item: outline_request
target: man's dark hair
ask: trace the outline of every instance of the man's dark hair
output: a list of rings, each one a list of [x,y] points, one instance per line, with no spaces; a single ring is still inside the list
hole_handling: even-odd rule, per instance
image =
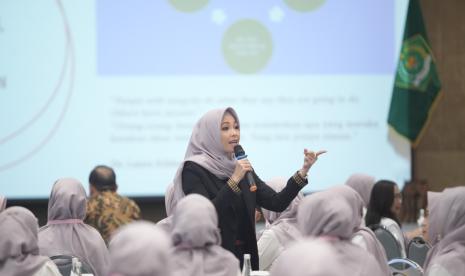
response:
[[[89,183],[93,186],[99,191],[105,191],[109,190],[112,191],[116,191],[117,187],[116,180],[116,176],[114,170],[110,167],[103,165],[97,165],[91,172],[89,176]]]

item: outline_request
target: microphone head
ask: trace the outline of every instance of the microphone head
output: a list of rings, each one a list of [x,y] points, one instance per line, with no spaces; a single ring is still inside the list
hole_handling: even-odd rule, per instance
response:
[[[245,152],[241,145],[240,146],[239,144],[234,147],[234,153],[236,157],[236,158],[240,159],[240,157],[245,156]]]

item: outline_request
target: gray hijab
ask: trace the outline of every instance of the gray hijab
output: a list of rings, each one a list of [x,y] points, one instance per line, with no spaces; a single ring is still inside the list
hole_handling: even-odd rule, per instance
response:
[[[7,201],[6,197],[5,197],[1,195],[0,196],[0,211],[1,213],[4,209],[5,211]]]
[[[358,173],[350,176],[347,180],[345,184],[352,188],[356,191],[358,192],[362,199],[364,204],[364,207],[368,207],[369,202],[371,194],[371,192],[375,182],[375,178],[371,176],[364,174]]]
[[[172,222],[172,214],[174,210],[175,207],[174,202],[174,188],[173,184],[170,184],[167,188],[165,194],[165,208],[167,215],[167,217],[159,221],[158,221],[156,225],[168,234],[171,232]]]
[[[109,244],[110,258],[110,265],[107,276],[168,276],[172,275],[172,259],[170,255],[170,244],[168,235],[161,230],[153,223],[146,221],[136,221],[123,226],[115,232],[111,239]]]
[[[339,196],[337,196],[337,192],[329,190],[318,192],[305,197],[299,204],[297,216],[298,224],[299,229],[304,236],[330,236],[335,238],[347,240],[351,238],[355,230],[360,224],[361,219],[358,218],[358,214],[354,213],[354,210],[346,200]]]
[[[427,275],[431,266],[436,264],[446,269],[452,275],[462,275],[465,270],[465,187],[446,188],[441,194],[438,202],[434,203],[430,212],[429,225],[436,225],[440,239],[428,253],[427,259],[425,262],[425,270]]]
[[[108,263],[108,252],[105,243],[97,230],[83,222],[86,212],[86,196],[84,188],[78,180],[70,178],[64,178],[58,180],[53,186],[49,200],[48,207],[48,221],[46,226],[42,227],[39,231],[39,246],[41,254],[51,257],[57,255],[72,255],[77,257],[86,262],[92,269],[97,276],[103,275]]]
[[[433,223],[436,219],[436,217],[438,213],[437,210],[438,205],[441,194],[440,192],[433,192],[429,191],[427,192],[428,212],[429,219],[428,228],[428,233],[431,245],[435,245],[440,239],[439,234],[439,225],[435,224],[431,224],[431,213],[433,213]]]
[[[361,201],[349,201],[341,195],[342,191],[352,192],[353,195],[357,195],[349,187],[341,186],[324,191],[312,194],[304,198],[299,205],[297,214],[298,224],[300,230],[304,236],[327,239],[329,243],[337,253],[339,266],[345,271],[350,271],[352,275],[358,275],[362,276],[369,275],[385,275],[377,260],[368,252],[356,245],[352,244],[349,240],[361,223]]]
[[[190,276],[202,275],[207,276],[237,276],[239,269],[239,262],[234,255],[220,246],[221,239],[218,227],[218,219],[216,211],[212,203],[206,198],[197,194],[190,194],[179,201],[173,215],[173,227],[171,236],[174,247],[173,252],[175,264],[174,269],[175,275]]]
[[[353,236],[358,235],[362,236],[365,243],[367,247],[367,251],[375,258],[380,267],[383,271],[383,275],[391,275],[390,269],[387,264],[387,259],[386,254],[384,249],[375,235],[372,230],[364,226],[360,226],[355,229]],[[340,186],[330,189],[345,199],[349,204],[353,210],[354,214],[358,214],[356,218],[353,219],[360,223],[361,223],[362,219],[362,215],[361,213],[364,203],[359,193],[353,189],[349,187],[344,185],[345,186]]]
[[[220,129],[222,120],[225,113],[228,112],[233,116],[239,125],[239,120],[237,115],[233,108],[229,107],[228,108],[211,110],[201,117],[194,127],[191,136],[185,155],[184,160],[179,167],[173,180],[174,192],[173,201],[173,205],[176,205],[179,200],[185,196],[182,187],[182,173],[185,161],[191,161],[201,166],[219,178],[225,179],[230,177],[234,170],[236,163],[236,159],[231,159],[225,151],[221,142],[221,136]]]
[[[299,192],[295,198],[283,212],[275,212],[267,210],[262,208],[263,215],[266,222],[266,229],[272,229],[280,243],[284,246],[301,236],[300,232],[297,226],[297,210],[299,202],[304,198],[303,192]],[[283,178],[275,178],[266,182],[267,185],[271,187],[274,191],[279,192],[286,187],[287,179]]]
[[[271,269],[270,276],[277,276],[343,276],[347,275],[360,276],[376,276],[381,275],[374,260],[372,260],[368,254],[368,258],[361,260],[364,252],[359,250],[350,255],[334,246],[333,242],[319,238],[314,239],[307,238],[295,243],[278,258]]]
[[[49,259],[43,256],[39,256],[39,249],[37,244],[38,240],[37,234],[38,230],[38,222],[35,216],[28,210],[22,207],[11,207],[0,213],[0,275],[9,276],[17,276],[32,275],[40,269]]]

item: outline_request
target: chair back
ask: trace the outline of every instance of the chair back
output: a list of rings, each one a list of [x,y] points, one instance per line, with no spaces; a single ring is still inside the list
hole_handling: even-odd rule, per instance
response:
[[[388,261],[392,259],[398,258],[402,258],[402,248],[397,240],[392,233],[388,230],[387,230],[385,226],[381,225],[373,225],[375,226],[370,226],[370,227],[373,231],[385,250]]]
[[[55,264],[58,268],[60,272],[63,276],[66,276],[71,275],[72,265],[72,260],[73,258],[77,258],[81,263],[81,273],[84,274],[94,274],[94,273],[91,268],[86,262],[75,256],[69,255],[56,255],[49,258],[55,263]]]
[[[431,247],[432,246],[421,237],[414,237],[409,243],[407,249],[407,257],[418,264],[422,267],[423,267],[427,254]]]
[[[393,276],[423,276],[424,273],[423,270],[418,264],[411,260],[404,258],[397,258],[389,261],[388,264]]]

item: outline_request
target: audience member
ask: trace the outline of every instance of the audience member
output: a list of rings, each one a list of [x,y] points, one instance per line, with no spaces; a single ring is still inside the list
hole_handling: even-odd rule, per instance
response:
[[[5,197],[1,195],[0,196],[0,211],[1,213],[4,209],[5,211],[7,201],[6,197]]]
[[[10,207],[0,213],[0,275],[7,276],[62,276],[56,266],[48,257],[39,255],[38,238],[38,222],[36,217],[28,210],[22,207]]]
[[[427,191],[427,207],[422,225],[421,224],[423,238],[432,245],[436,244],[437,242],[437,234],[438,232],[434,229],[439,227],[437,226],[439,225],[429,225],[429,215],[432,209],[434,211],[438,204],[437,204],[439,200],[441,194],[442,193],[438,192]]]
[[[333,247],[330,241],[320,238],[306,238],[295,243],[280,256],[272,267],[270,273],[271,276],[335,276],[352,275],[354,276],[363,275],[354,273],[348,269],[352,265],[346,265],[347,261],[343,258],[341,258],[341,252],[338,252],[336,248]],[[374,274],[370,276],[376,276]]]
[[[350,176],[347,180],[345,184],[354,189],[361,197],[363,201],[363,217],[362,224],[365,225],[365,218],[371,194],[371,192],[375,183],[375,178],[371,176],[364,174],[358,173]]]
[[[119,227],[140,218],[140,209],[134,201],[117,193],[117,189],[116,176],[114,170],[107,166],[101,165],[95,167],[90,174],[89,179],[90,198],[87,204],[87,215],[85,219],[86,223],[96,228],[107,243],[112,233]]]
[[[50,257],[60,255],[69,255],[77,257],[81,262],[85,262],[92,270],[95,276],[104,276],[104,272],[108,264],[108,251],[104,241],[97,230],[83,222],[86,212],[86,196],[84,188],[78,180],[70,178],[63,178],[55,182],[51,192],[48,204],[48,218],[47,225],[39,229],[39,243],[40,253]]]
[[[396,183],[388,180],[381,180],[376,182],[372,190],[370,200],[365,219],[367,226],[380,225],[385,227],[388,231],[392,233],[401,248],[401,256],[406,258],[405,242],[405,238],[401,228],[400,222],[398,218],[400,214],[402,200],[402,196]]]
[[[364,226],[362,215],[362,211],[364,203],[360,194],[350,187],[343,185],[345,186],[339,186],[329,189],[333,192],[338,195],[336,196],[341,196],[350,206],[353,210],[353,212],[357,217],[353,218],[358,221],[356,223],[361,222],[359,226],[355,230],[354,234],[353,234],[351,239],[352,243],[358,245],[372,255],[378,263],[383,272],[383,276],[391,275],[391,273],[387,263],[388,262],[385,251],[383,247],[377,238],[372,230]]]
[[[174,275],[185,276],[236,276],[240,274],[239,266],[239,262],[232,253],[221,247],[221,238],[218,226],[218,217],[214,205],[206,198],[200,195],[192,194],[183,198],[178,202],[173,215],[171,236],[173,245]]]
[[[299,204],[297,216],[299,230],[304,236],[325,239],[337,253],[337,262],[348,275],[366,276],[383,275],[383,271],[379,264],[372,255],[365,250],[350,241],[356,229],[360,226],[361,220],[361,209],[357,211],[344,199],[340,196],[338,196],[338,192],[333,190],[318,192],[305,197]],[[324,264],[313,263],[315,266]],[[308,252],[312,251],[312,248],[308,248]],[[301,262],[298,258],[295,262]]]
[[[434,245],[428,254],[425,264],[425,275],[430,276],[434,276],[438,275],[445,276],[454,276],[463,275],[465,268],[465,187],[446,188],[441,194],[430,210],[429,219],[429,230]]]
[[[110,258],[110,265],[107,275],[112,276],[171,276],[172,264],[172,259],[170,255],[170,246],[169,237],[153,223],[145,221],[136,221],[123,226],[115,232],[111,239],[109,244]]]
[[[262,209],[263,216],[266,222],[266,228],[262,233],[258,242],[259,264],[260,270],[269,270],[274,262],[290,243],[301,236],[297,226],[297,208],[299,203],[304,196],[302,192],[300,192],[283,212],[275,212],[264,209]],[[277,192],[279,192],[285,188],[287,179],[283,178],[276,178],[266,182],[267,185]]]
[[[161,220],[157,223],[157,226],[164,230],[166,233],[170,234],[172,225],[172,215],[175,207],[173,199],[174,193],[174,187],[171,183],[167,188],[165,194],[165,208],[167,216],[167,217]]]

